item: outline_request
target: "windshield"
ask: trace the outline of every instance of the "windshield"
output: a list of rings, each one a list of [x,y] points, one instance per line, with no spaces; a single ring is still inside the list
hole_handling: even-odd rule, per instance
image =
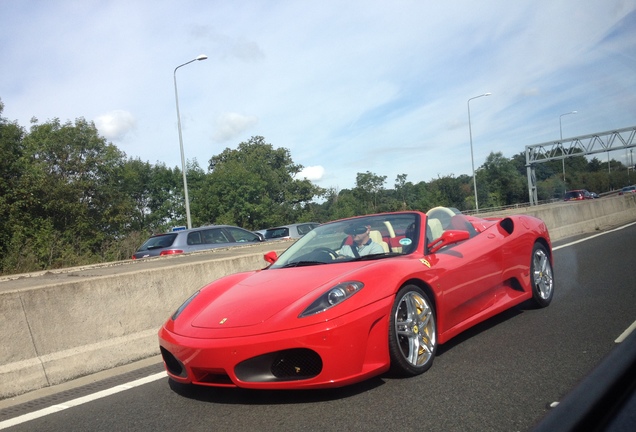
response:
[[[170,247],[173,243],[178,234],[176,233],[170,233],[168,234],[163,234],[154,236],[147,240],[143,245],[139,247],[138,251],[144,251],[153,249]]]
[[[289,228],[283,227],[278,227],[280,228],[276,228],[268,229],[266,230],[264,236],[267,239],[282,238],[288,236],[289,236]]]
[[[420,219],[418,213],[394,213],[372,216],[366,216],[329,223],[318,226],[301,238],[281,255],[271,268],[324,264],[360,260],[377,259],[408,254],[415,250],[419,236]]]

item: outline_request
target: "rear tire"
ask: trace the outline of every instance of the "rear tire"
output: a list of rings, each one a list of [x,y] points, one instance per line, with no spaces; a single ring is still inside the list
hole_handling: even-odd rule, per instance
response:
[[[391,313],[389,332],[389,348],[392,370],[396,373],[403,376],[413,376],[421,374],[431,367],[437,350],[436,317],[432,302],[420,287],[413,285],[407,285],[399,290],[392,308]]]
[[[530,278],[532,287],[533,299],[536,305],[542,308],[547,306],[551,303],[554,293],[554,279],[552,265],[550,260],[550,256],[545,246],[537,242],[534,246],[531,258]]]

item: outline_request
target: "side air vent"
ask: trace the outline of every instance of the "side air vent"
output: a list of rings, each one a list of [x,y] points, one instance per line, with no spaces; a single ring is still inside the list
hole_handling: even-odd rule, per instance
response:
[[[512,234],[514,230],[514,222],[509,218],[505,218],[500,222],[500,225],[508,234]]]

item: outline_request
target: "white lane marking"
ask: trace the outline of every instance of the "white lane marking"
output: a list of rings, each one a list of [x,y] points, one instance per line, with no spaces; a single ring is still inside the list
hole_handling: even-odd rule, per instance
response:
[[[633,332],[636,328],[636,321],[634,321],[615,341],[615,343],[622,343],[627,336]],[[557,401],[550,403],[549,406],[550,408],[554,408],[560,403]]]
[[[139,386],[167,377],[165,371],[121,385],[120,385],[68,401],[63,404],[56,405],[0,422],[0,430],[30,421],[35,419],[71,408],[133,388]]]
[[[636,221],[607,231],[606,231],[575,241],[552,248],[553,251],[580,243],[610,233],[618,231],[631,226],[636,225]],[[636,329],[636,321],[635,321],[615,340],[615,343],[620,343]]]
[[[633,222],[626,225],[596,234],[592,236],[588,237],[575,241],[555,247],[552,248],[553,251],[556,250],[570,246],[590,240],[597,237],[617,231],[618,231],[636,224],[636,222]]]
[[[634,321],[615,341],[615,343],[620,343],[624,341],[636,328],[636,321]]]

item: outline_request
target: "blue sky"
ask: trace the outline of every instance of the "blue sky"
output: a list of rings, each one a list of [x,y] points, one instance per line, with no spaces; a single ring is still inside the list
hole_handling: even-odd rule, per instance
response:
[[[179,68],[177,78],[186,158],[206,168],[210,157],[258,134],[275,147],[288,147],[294,161],[306,167],[304,174],[319,186],[340,189],[355,187],[356,173],[369,171],[387,177],[386,187],[392,188],[397,175],[406,173],[413,183],[448,175],[471,174],[467,100],[489,91],[492,95],[470,101],[472,134],[476,168],[495,150],[509,157],[524,151],[525,146],[559,139],[559,115],[576,110],[578,114],[561,117],[564,138],[636,126],[636,0],[560,0],[358,1],[306,0],[284,1],[181,1],[0,0],[0,97],[5,106],[3,116],[28,128],[33,116],[43,122],[56,117],[64,122],[81,117],[95,122],[101,134],[130,157],[174,167],[180,165],[173,73],[177,66],[205,53],[209,59]],[[609,155],[626,163],[625,150]]]

